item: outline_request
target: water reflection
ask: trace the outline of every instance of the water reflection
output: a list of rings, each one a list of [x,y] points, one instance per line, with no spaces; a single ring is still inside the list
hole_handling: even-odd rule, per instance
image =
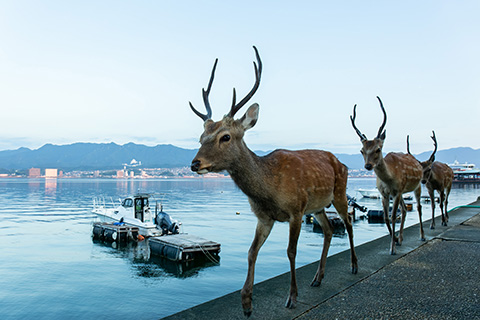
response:
[[[134,270],[135,274],[140,277],[151,278],[161,278],[167,276],[173,276],[177,278],[186,278],[198,276],[203,270],[220,265],[220,257],[216,255],[217,262],[212,261],[206,257],[184,262],[176,262],[151,254],[147,241],[137,242],[139,243],[132,242],[126,243],[108,242],[92,239],[94,244],[101,247],[106,248],[109,255],[129,261]]]

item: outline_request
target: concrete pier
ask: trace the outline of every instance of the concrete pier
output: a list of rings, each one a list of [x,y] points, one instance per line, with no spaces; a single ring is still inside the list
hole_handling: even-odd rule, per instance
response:
[[[325,276],[320,287],[309,287],[318,266],[318,261],[297,269],[297,277],[299,293],[297,307],[291,310],[284,307],[289,288],[289,272],[254,285],[253,298],[253,315],[248,319],[480,319],[480,197],[476,202],[451,210],[448,227],[441,226],[441,217],[436,217],[436,229],[429,229],[430,220],[424,221],[426,241],[419,241],[419,226],[415,225],[405,229],[403,245],[397,247],[397,254],[393,256],[389,254],[389,235],[356,247],[359,267],[359,271],[357,275],[350,274],[350,255],[349,250],[330,256],[327,261]],[[243,314],[240,298],[240,290],[170,316],[164,319],[246,319]]]

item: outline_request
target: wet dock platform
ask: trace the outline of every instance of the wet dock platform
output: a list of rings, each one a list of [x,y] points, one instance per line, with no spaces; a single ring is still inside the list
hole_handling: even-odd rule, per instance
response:
[[[480,319],[480,257],[480,198],[476,202],[451,210],[448,227],[441,226],[441,217],[436,218],[436,229],[429,229],[429,220],[423,222],[427,241],[420,241],[418,224],[404,229],[404,243],[397,248],[397,255],[389,255],[389,235],[355,247],[359,265],[359,273],[355,275],[350,273],[350,257],[349,250],[330,256],[327,261],[325,276],[320,287],[310,287],[310,282],[317,269],[318,261],[297,269],[297,278],[299,293],[297,307],[293,309],[283,308],[288,293],[289,285],[289,272],[254,285],[253,298],[253,315],[248,319]],[[232,293],[167,317],[166,319],[245,319],[241,306],[239,290]]]

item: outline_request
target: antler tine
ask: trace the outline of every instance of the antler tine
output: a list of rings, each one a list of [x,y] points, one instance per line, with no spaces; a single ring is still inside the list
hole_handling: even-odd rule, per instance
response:
[[[407,153],[411,155],[411,153],[409,147],[409,135],[407,135]]]
[[[211,119],[212,113],[208,97],[210,92],[211,87],[213,82],[216,68],[218,61],[218,57],[215,61],[211,74],[211,75],[207,89],[202,88],[202,94],[204,102],[207,112],[206,114],[203,114],[196,110],[193,106],[191,102],[189,102],[191,108],[193,112],[203,120],[205,121],[209,119]]]
[[[229,117],[233,117],[238,111],[242,107],[250,100],[257,90],[259,86],[261,77],[262,69],[262,63],[257,49],[254,45],[253,47],[255,52],[258,65],[254,62],[253,61],[256,79],[255,83],[253,87],[249,93],[237,104],[235,104],[236,100],[235,93],[235,88],[234,91],[234,95],[230,112],[228,114]]]
[[[386,112],[384,108],[383,104],[380,98],[377,96],[378,101],[379,99],[380,106],[384,115],[384,119],[382,124],[379,129],[377,134],[377,138],[380,138],[384,130],[385,124],[386,126],[387,117]]]
[[[434,142],[434,150],[431,156],[430,157],[429,161],[433,161],[432,162],[435,160],[435,156],[437,149],[437,142],[436,138],[435,133],[436,132],[432,131],[433,134],[432,137],[431,137]]]
[[[352,125],[355,130],[357,134],[363,142],[364,139],[365,140],[367,140],[367,137],[357,128],[355,124],[356,112],[356,103],[354,106],[353,112],[353,116],[350,116],[351,121]]]

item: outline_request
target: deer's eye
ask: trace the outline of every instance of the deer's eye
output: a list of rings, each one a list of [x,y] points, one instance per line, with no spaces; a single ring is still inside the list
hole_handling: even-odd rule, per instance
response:
[[[230,140],[231,139],[230,135],[226,134],[224,135],[220,138],[221,143],[222,142],[226,142]]]

